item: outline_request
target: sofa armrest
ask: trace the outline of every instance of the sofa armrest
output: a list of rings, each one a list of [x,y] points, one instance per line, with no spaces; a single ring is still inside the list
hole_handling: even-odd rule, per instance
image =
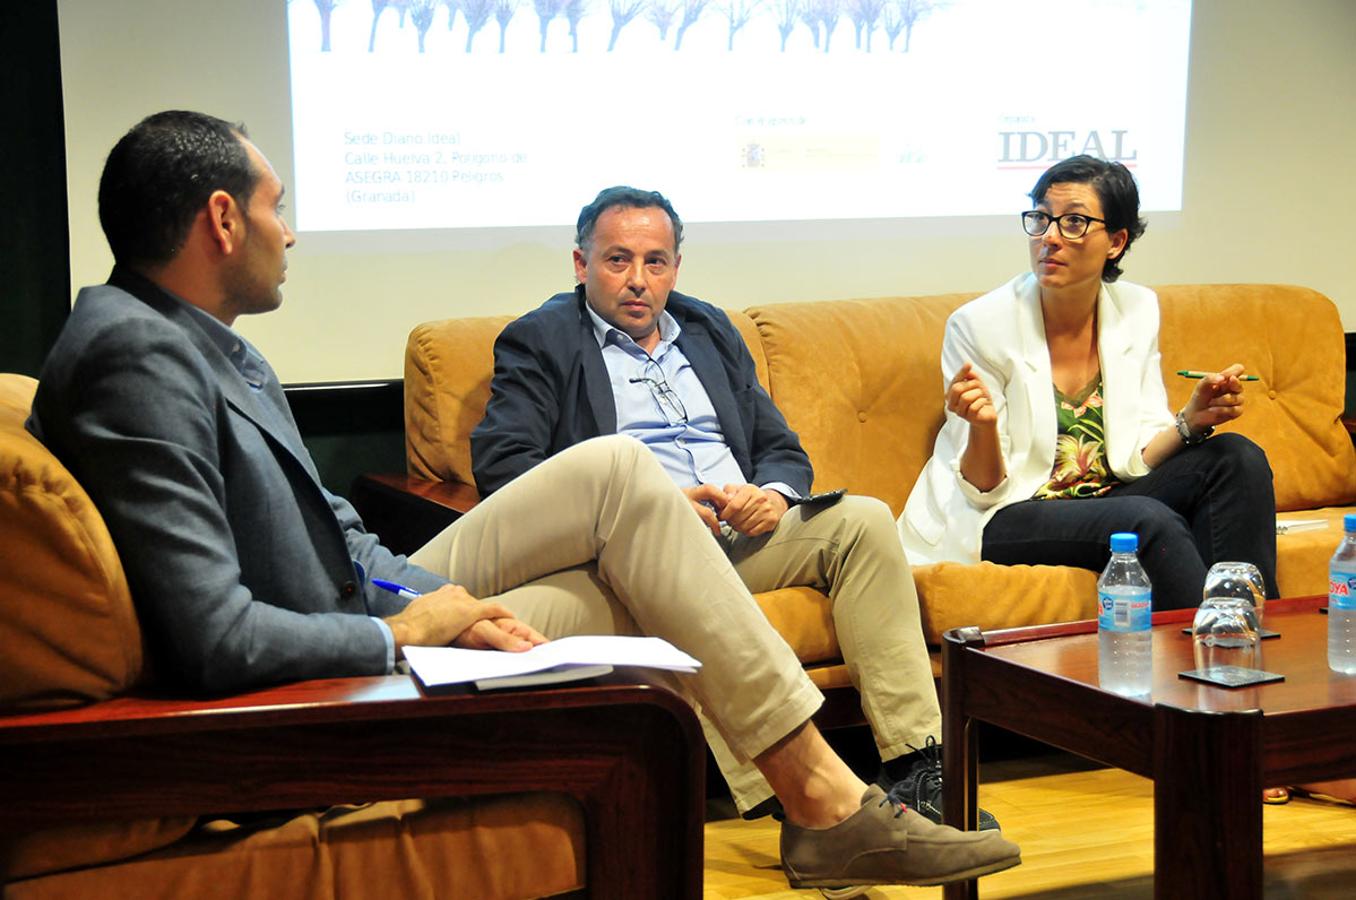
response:
[[[692,710],[677,695],[660,688],[627,682],[624,671],[592,686],[482,694],[465,687],[427,694],[408,676],[316,680],[206,701],[129,695],[78,709],[0,718],[0,835],[73,822],[308,807],[392,799],[547,791],[571,794],[585,811],[588,886],[592,897],[672,896],[697,898],[701,894],[705,762],[703,737]]]
[[[362,518],[367,530],[379,536],[384,545],[395,552],[407,555],[417,550],[457,518],[475,506],[481,498],[474,486],[458,482],[442,482],[401,474],[378,473],[359,476],[352,485],[350,499]]]

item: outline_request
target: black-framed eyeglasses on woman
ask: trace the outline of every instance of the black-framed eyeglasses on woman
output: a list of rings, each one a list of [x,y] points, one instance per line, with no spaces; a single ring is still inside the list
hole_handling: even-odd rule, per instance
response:
[[[644,365],[640,376],[628,379],[631,384],[644,383],[648,386],[668,425],[673,426],[688,424],[687,412],[679,396],[668,383],[658,364],[652,360]]]
[[[1085,236],[1092,222],[1099,222],[1106,226],[1106,220],[1077,213],[1067,213],[1060,216],[1052,216],[1040,210],[1031,210],[1021,214],[1022,227],[1028,235],[1035,237],[1043,236],[1048,230],[1052,222],[1056,224],[1060,234],[1067,239],[1077,239]]]

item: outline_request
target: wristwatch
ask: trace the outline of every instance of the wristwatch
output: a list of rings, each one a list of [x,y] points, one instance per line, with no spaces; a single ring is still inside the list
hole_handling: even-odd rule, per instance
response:
[[[1187,424],[1183,410],[1178,412],[1175,417],[1176,428],[1183,443],[1188,446],[1194,446],[1202,443],[1214,433],[1214,426],[1208,426],[1202,431],[1198,433],[1193,433]]]

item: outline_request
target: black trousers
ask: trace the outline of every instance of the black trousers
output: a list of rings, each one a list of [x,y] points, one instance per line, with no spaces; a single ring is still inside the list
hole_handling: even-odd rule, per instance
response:
[[[1256,564],[1266,583],[1268,597],[1277,597],[1276,572],[1275,506],[1272,474],[1264,452],[1247,438],[1229,432],[1182,450],[1147,475],[1095,498],[1021,501],[999,510],[984,528],[981,559],[1003,564],[1067,565],[1100,571],[1110,558],[1109,536],[1122,530],[1139,534],[1139,557],[1151,582],[1154,609],[1190,608],[1200,604],[1206,570],[1217,561],[1241,561]]]

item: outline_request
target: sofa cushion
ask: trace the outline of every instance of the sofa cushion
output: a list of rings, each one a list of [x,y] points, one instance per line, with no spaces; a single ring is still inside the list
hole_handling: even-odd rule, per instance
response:
[[[931,451],[943,414],[940,350],[946,317],[975,294],[951,294],[932,297],[787,303],[756,307],[748,311],[757,325],[767,358],[772,398],[799,436],[815,467],[815,490],[846,488],[849,492],[883,499],[897,516]]]
[[[141,681],[145,673],[142,637],[121,563],[105,524],[83,489],[47,449],[23,428],[37,383],[24,375],[0,374],[0,571],[5,575],[0,598],[0,711],[40,710],[111,698]]]
[[[1346,385],[1345,340],[1337,309],[1326,296],[1305,288],[1276,285],[1189,285],[1157,287],[1161,311],[1160,349],[1170,402],[1175,410],[1185,404],[1196,383],[1172,374],[1179,369],[1215,371],[1237,361],[1262,380],[1245,385],[1245,415],[1221,430],[1235,430],[1249,437],[1266,451],[1273,471],[1278,510],[1299,510],[1356,502],[1356,457],[1350,437],[1341,423]]]
[[[431,321],[414,327],[407,341],[404,370],[404,393],[408,473],[434,481],[457,481],[474,485],[469,440],[471,432],[484,416],[493,372],[493,342],[513,317],[502,316]]]
[[[571,798],[557,794],[534,794],[482,798],[387,802],[301,814],[274,828],[246,828],[227,821],[211,821],[173,846],[114,865],[76,870],[11,882],[4,887],[4,900],[55,900],[81,897],[204,898],[268,897],[283,900],[362,900],[366,898],[523,898],[549,896],[579,889],[584,883],[585,843],[583,813]]]

